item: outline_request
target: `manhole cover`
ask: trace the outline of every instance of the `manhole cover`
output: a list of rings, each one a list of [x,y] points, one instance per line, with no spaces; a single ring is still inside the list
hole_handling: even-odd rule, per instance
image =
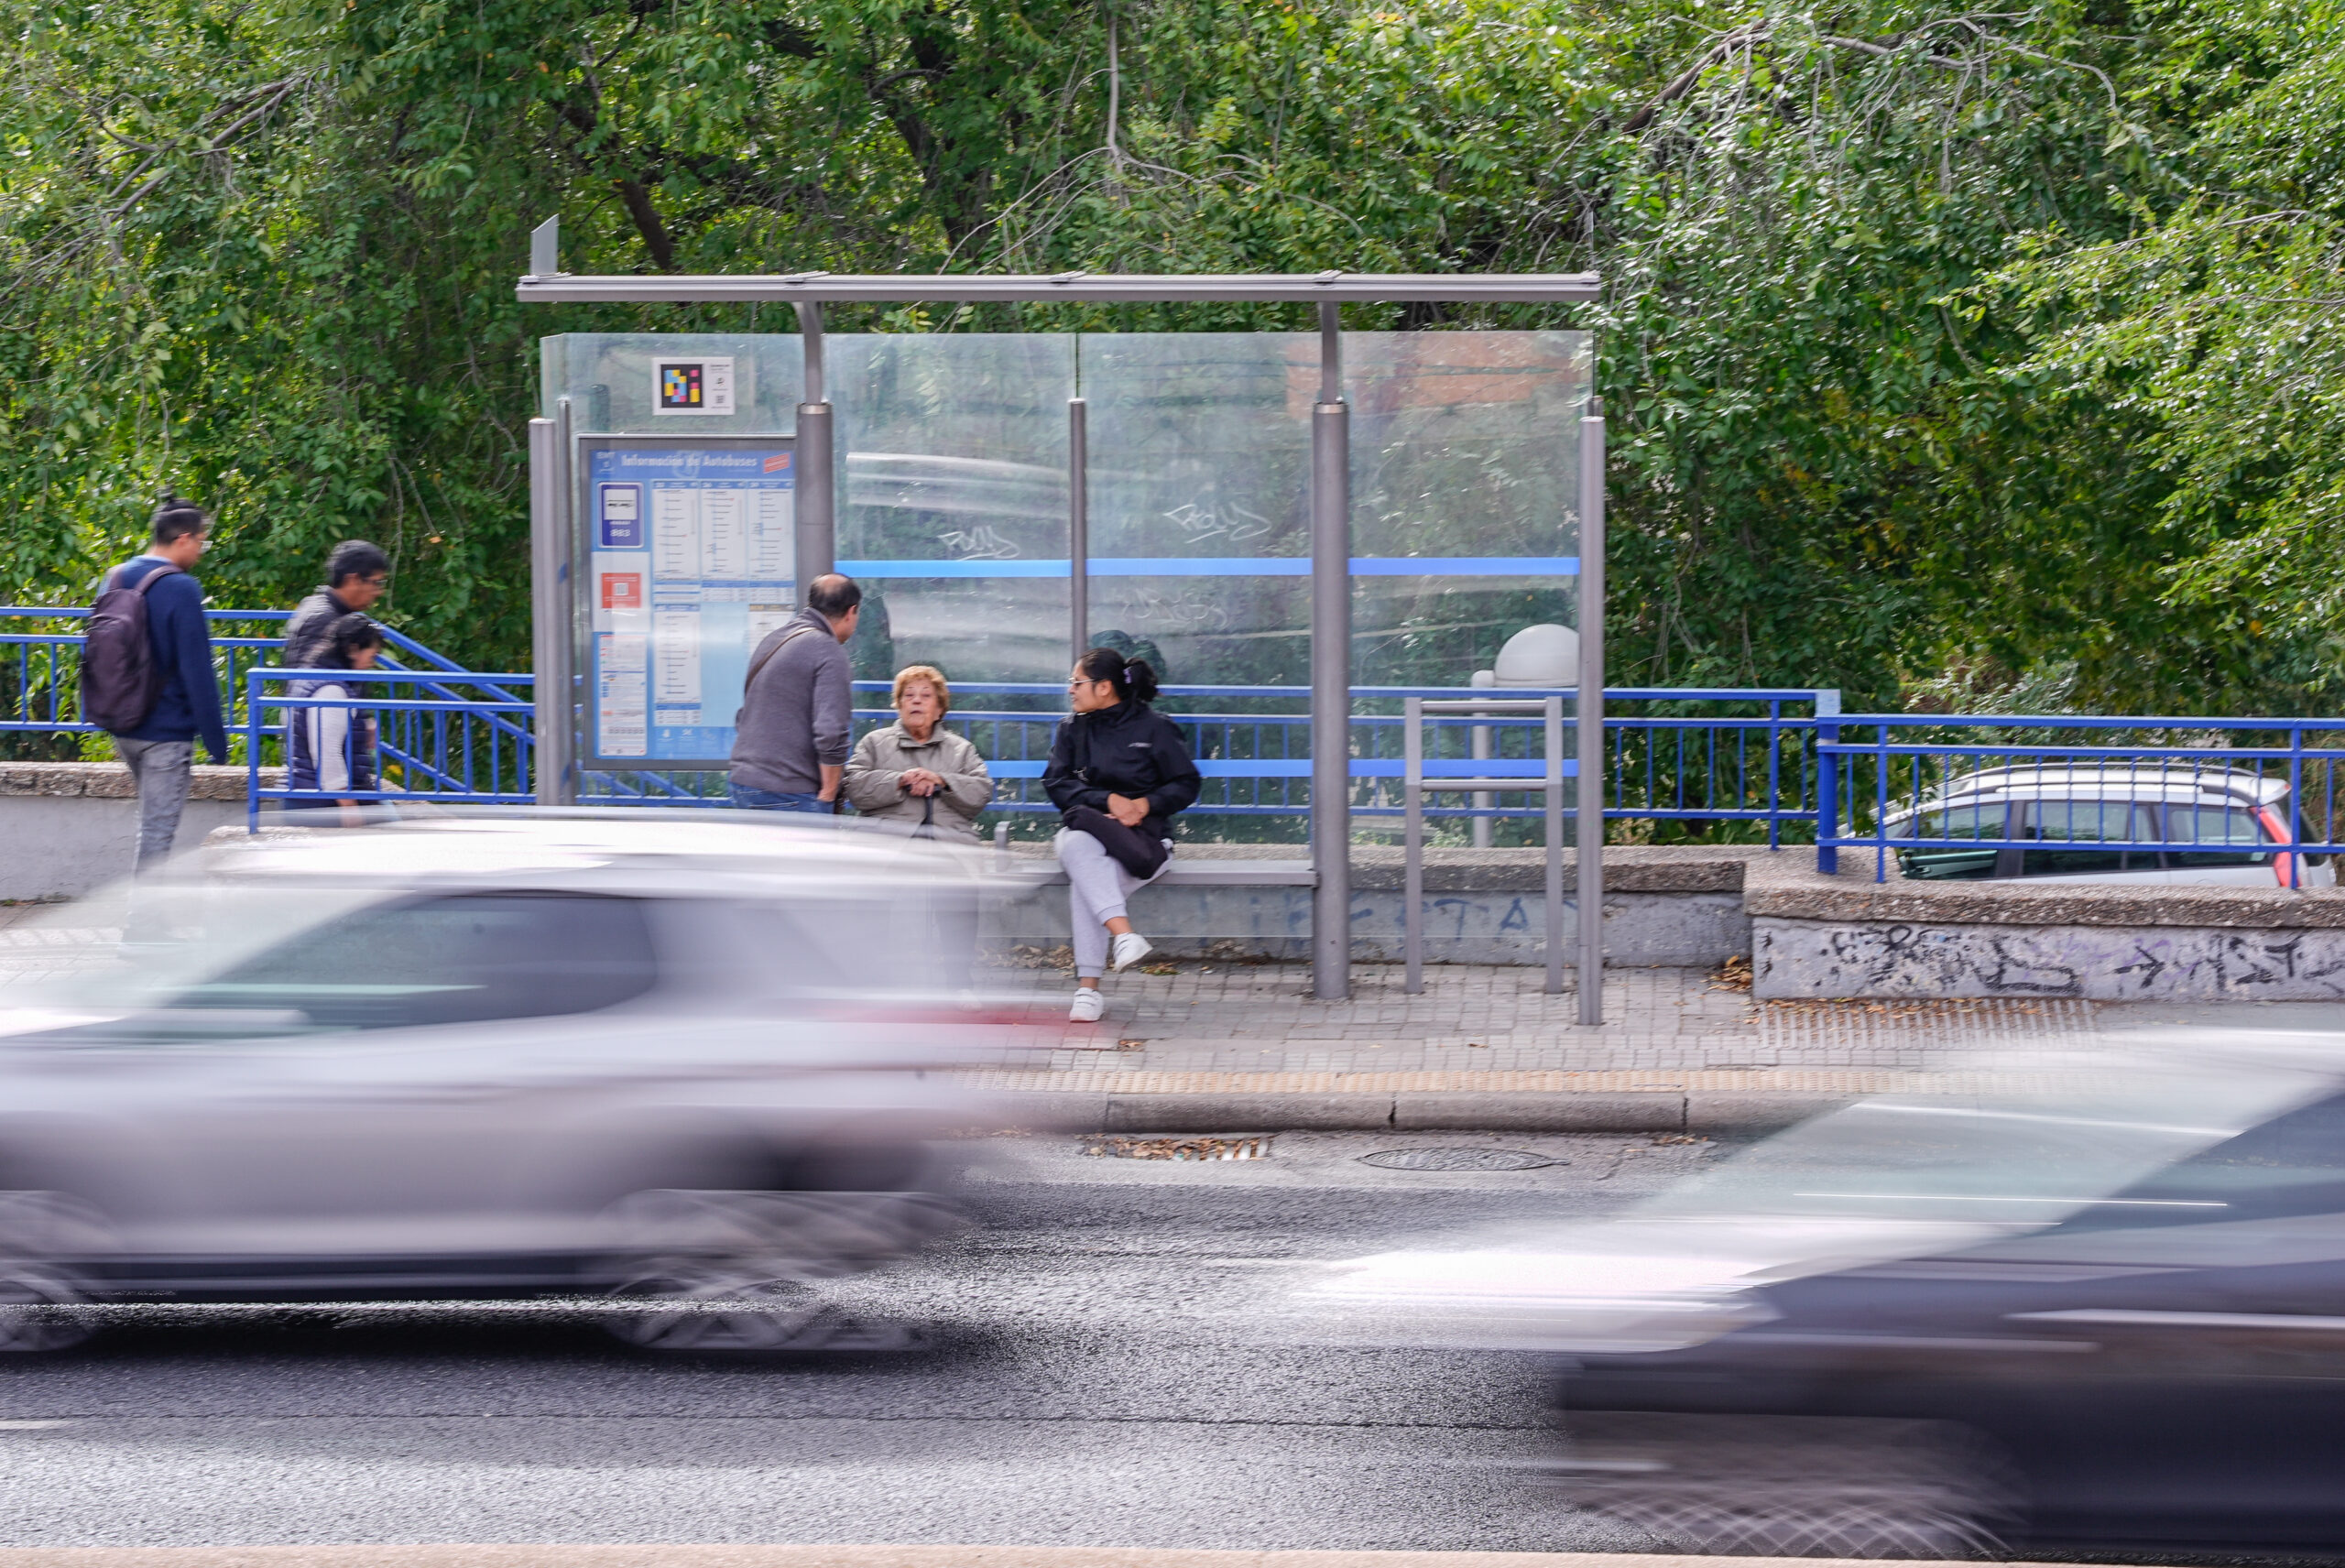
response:
[[[1501,1149],[1443,1147],[1383,1150],[1360,1157],[1364,1163],[1389,1169],[1444,1172],[1522,1171],[1569,1162],[1527,1151]]]
[[[1085,1141],[1082,1153],[1096,1157],[1187,1161],[1253,1160],[1270,1157],[1271,1141],[1269,1137],[1243,1138],[1146,1138],[1095,1137]]]

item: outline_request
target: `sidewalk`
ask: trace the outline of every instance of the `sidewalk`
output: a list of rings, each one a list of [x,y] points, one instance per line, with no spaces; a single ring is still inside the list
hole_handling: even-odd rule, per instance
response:
[[[1545,995],[1540,967],[1427,964],[1423,995],[1405,995],[1401,964],[1355,964],[1350,1000],[1325,1003],[1312,997],[1309,965],[1183,960],[1107,976],[1107,1016],[1096,1025],[1053,1024],[1015,1032],[998,1063],[1065,1070],[1341,1073],[1649,1070],[1854,1067],[1934,1070],[1981,1051],[2082,1042],[2094,1031],[2093,1004],[2074,1001],[1753,1002],[1745,973],[1658,967],[1607,970],[1603,1026],[1576,1025],[1576,994]],[[1053,1004],[1073,993],[1071,974],[994,969],[985,983]]]

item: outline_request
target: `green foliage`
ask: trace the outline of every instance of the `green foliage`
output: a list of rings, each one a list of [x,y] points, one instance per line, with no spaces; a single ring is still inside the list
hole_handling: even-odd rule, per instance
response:
[[[534,404],[533,340],[551,332],[748,328],[749,308],[518,308],[510,295],[532,223],[559,212],[573,269],[1600,270],[1603,387],[1612,421],[1616,681],[1844,685],[1852,706],[1966,701],[2028,681],[2089,706],[2284,706],[2319,700],[2345,604],[2325,572],[2345,503],[2338,269],[2345,67],[2333,5],[2062,0],[2023,12],[1947,14],[1896,1],[1438,0],[1405,9],[1318,0],[146,0],[78,11],[0,0],[14,47],[1,105],[0,590],[19,602],[75,603],[167,485],[216,506],[224,526],[205,572],[216,603],[289,603],[337,538],[376,536],[397,559],[391,618],[468,658],[500,666],[527,658],[523,423]],[[1292,309],[1189,308],[843,311],[838,329],[1306,326]],[[1564,324],[1553,313],[1359,310],[1359,328]]]

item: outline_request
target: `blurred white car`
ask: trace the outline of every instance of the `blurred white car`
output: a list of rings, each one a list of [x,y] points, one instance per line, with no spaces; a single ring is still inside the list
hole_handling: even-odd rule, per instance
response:
[[[122,889],[0,933],[0,1348],[52,1348],[90,1332],[80,1301],[223,1301],[627,1295],[644,1301],[605,1320],[620,1337],[656,1349],[741,1350],[864,1343],[868,1332],[824,1313],[809,1282],[906,1256],[954,1225],[941,1138],[982,1125],[987,1108],[939,1069],[965,1062],[966,1015],[945,987],[926,922],[939,903],[973,896],[973,866],[934,845],[728,813],[488,816],[269,838],[188,856],[136,893],[138,946],[118,943]]]
[[[2334,887],[2337,874],[2326,857],[2293,854],[2288,782],[2240,769],[2147,766],[2059,766],[1991,768],[1959,776],[1883,820],[1889,840],[1936,840],[1895,848],[1900,867],[1909,878],[2205,883],[2263,887]]]

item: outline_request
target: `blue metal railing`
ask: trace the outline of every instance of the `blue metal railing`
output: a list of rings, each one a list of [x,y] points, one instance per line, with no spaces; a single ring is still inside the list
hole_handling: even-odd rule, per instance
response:
[[[97,729],[78,717],[78,688],[82,635],[77,625],[90,614],[87,606],[0,606],[0,626],[42,621],[78,623],[73,629],[0,632],[0,732],[95,734]],[[282,648],[282,637],[215,633],[211,638],[225,723],[233,736],[245,729],[245,677]],[[460,665],[392,627],[382,627],[389,649],[382,661],[386,670],[406,669],[400,655],[435,670],[464,675]],[[211,624],[278,626],[290,618],[290,610],[205,610]]]
[[[534,801],[532,737],[526,726],[533,709],[534,675],[510,673],[443,675],[434,671],[263,669],[248,671],[245,703],[248,827],[257,832],[264,800],[321,807],[338,800],[428,802],[442,804],[527,804]],[[326,789],[263,785],[262,759],[268,739],[282,739],[305,713],[333,709],[374,715],[378,727],[376,789]],[[356,689],[342,698],[268,692],[268,683],[333,681]],[[456,688],[475,685],[490,695],[464,696]],[[272,710],[289,715],[273,726],[264,717]],[[401,695],[402,687],[447,695]]]
[[[1820,871],[1836,871],[1839,847],[1871,848],[1876,881],[1885,881],[1892,854],[1907,877],[1939,879],[2118,870],[2201,875],[2208,867],[2267,867],[2275,886],[2302,887],[2315,860],[2345,852],[2336,839],[2345,719],[1992,715],[1839,715],[1816,749],[1821,764],[1815,833]]]
[[[1608,819],[1764,824],[1770,847],[1805,836],[1816,818],[1814,742],[1819,718],[1837,713],[1837,691],[1799,689],[1617,688],[1607,691]],[[1162,689],[1167,715],[1183,726],[1205,784],[1189,817],[1307,817],[1310,766],[1307,687],[1174,685]],[[1039,784],[1064,705],[1060,683],[958,682],[948,726],[968,737],[986,758],[998,788],[993,810],[1012,815],[1054,811]],[[1411,696],[1474,700],[1545,696],[1543,689],[1367,686],[1353,688],[1353,811],[1368,816],[1398,816],[1402,752],[1401,702]],[[1486,758],[1500,774],[1538,760],[1538,721],[1496,715],[1442,724],[1431,763]],[[590,772],[581,799],[601,804],[724,804],[722,773],[670,774]],[[1435,818],[1529,821],[1541,815],[1534,797],[1495,791],[1487,800],[1428,810]],[[886,707],[856,709],[857,735],[894,718]],[[885,694],[889,682],[857,681],[858,693]],[[1187,705],[1203,702],[1255,712],[1193,711]],[[1718,713],[1720,706],[1750,708],[1748,713]]]
[[[300,800],[302,792],[261,784],[261,769],[282,754],[286,715],[325,705],[371,710],[380,728],[383,786],[366,798],[500,803],[532,799],[534,750],[529,675],[475,673],[387,626],[391,648],[363,700],[290,699],[285,683],[331,673],[272,668],[281,639],[263,633],[289,619],[289,611],[211,610],[213,649],[230,729],[249,771],[248,805]],[[1815,765],[1817,722],[1836,710],[1837,693],[1796,689],[1619,689],[1607,691],[1608,818],[1763,825],[1770,845],[1805,837],[1819,816],[1815,793],[1831,782]],[[1206,785],[1193,816],[1303,820],[1309,809],[1308,687],[1190,685],[1165,688],[1166,708],[1186,732]],[[6,606],[0,615],[34,629],[0,633],[0,731],[93,734],[75,709],[83,607]],[[949,724],[976,742],[1001,787],[995,809],[1014,816],[1052,811],[1039,782],[1065,701],[1059,683],[957,684],[955,699],[985,704],[955,711]],[[1353,810],[1369,817],[1400,814],[1401,702],[1411,695],[1464,699],[1545,695],[1514,689],[1359,687],[1353,690]],[[725,802],[725,774],[643,769],[586,773],[583,804],[717,806]],[[1500,776],[1536,758],[1535,724],[1500,715],[1439,725],[1434,761],[1483,759]],[[1532,820],[1540,813],[1531,796],[1500,792],[1429,813],[1447,819]],[[893,717],[876,705],[856,710],[857,734]],[[888,682],[862,681],[858,692],[883,697]]]

